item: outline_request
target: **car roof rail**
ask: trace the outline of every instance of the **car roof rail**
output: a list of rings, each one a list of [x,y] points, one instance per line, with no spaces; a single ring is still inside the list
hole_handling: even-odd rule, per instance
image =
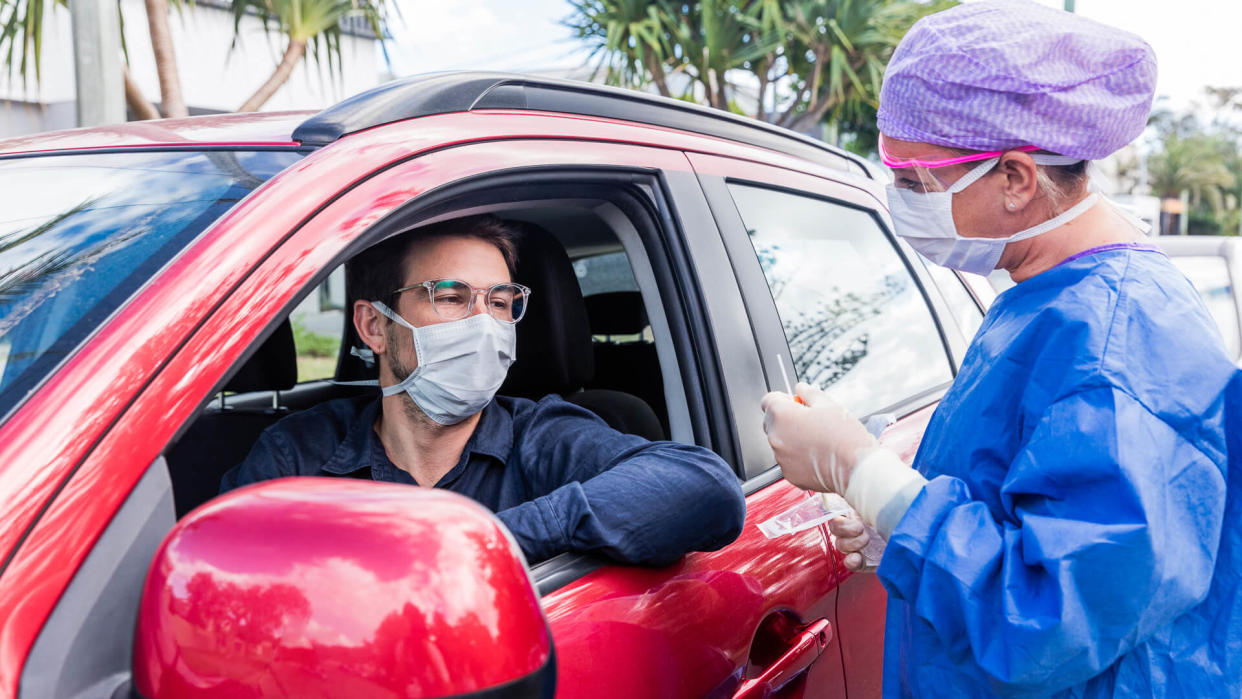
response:
[[[493,72],[446,72],[421,75],[393,81],[356,95],[322,111],[298,125],[291,138],[309,146],[325,146],[349,134],[380,125],[423,116],[486,109],[532,110],[600,117],[643,123],[711,136],[765,148],[871,178],[871,172],[861,157],[817,140],[774,125],[721,110],[646,93],[577,81]]]

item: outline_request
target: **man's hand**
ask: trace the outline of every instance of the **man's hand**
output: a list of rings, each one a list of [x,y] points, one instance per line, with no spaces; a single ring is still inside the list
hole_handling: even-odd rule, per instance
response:
[[[805,405],[798,404],[791,395],[780,392],[769,393],[762,399],[761,406],[765,413],[764,429],[786,480],[803,489],[844,494],[855,466],[870,450],[876,448],[876,442],[861,423],[819,389],[800,382],[795,388],[796,395],[804,401]]]
[[[868,563],[862,551],[871,540],[871,536],[860,517],[856,513],[852,512],[847,515],[830,520],[829,525],[830,532],[835,538],[834,543],[837,550],[844,554],[844,566],[855,573],[869,568]]]

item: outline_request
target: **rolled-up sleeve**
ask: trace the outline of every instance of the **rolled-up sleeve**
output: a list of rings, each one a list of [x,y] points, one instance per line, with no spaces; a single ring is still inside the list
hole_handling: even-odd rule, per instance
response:
[[[746,511],[738,480],[726,463],[710,450],[673,442],[654,442],[615,431],[583,408],[555,399],[541,400],[514,445],[529,475],[535,498],[498,513],[533,563],[563,552],[601,553],[623,563],[667,566],[689,551],[718,550],[739,536]]]
[[[931,479],[894,530],[878,573],[890,595],[907,603],[917,623],[923,623],[940,648],[915,647],[905,666],[910,673],[944,655],[996,694],[1051,693],[1086,681],[1207,597],[1226,504],[1222,459],[1205,453],[1123,391],[1108,387],[1080,391],[1051,405],[1008,470],[1001,488],[1002,517],[973,495],[963,481],[944,476]]]

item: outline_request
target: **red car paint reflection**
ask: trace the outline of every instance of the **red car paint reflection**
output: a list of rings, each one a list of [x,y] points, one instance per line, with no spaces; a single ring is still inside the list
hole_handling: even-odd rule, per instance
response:
[[[149,699],[210,697],[313,696],[323,687],[335,687],[336,696],[437,696],[475,691],[534,673],[548,660],[551,640],[515,545],[488,511],[454,493],[367,482],[326,479],[285,479],[251,486],[219,498],[184,520],[166,538],[148,577],[135,645],[136,689]]]

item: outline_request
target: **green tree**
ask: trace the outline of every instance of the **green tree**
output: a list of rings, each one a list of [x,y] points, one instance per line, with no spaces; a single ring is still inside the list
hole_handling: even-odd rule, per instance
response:
[[[1148,158],[1148,174],[1151,193],[1165,201],[1166,210],[1178,210],[1169,200],[1187,199],[1188,207],[1182,214],[1188,217],[1190,232],[1238,234],[1240,223],[1239,205],[1242,200],[1242,100],[1242,88],[1209,88],[1204,89],[1209,103],[1184,112],[1159,107],[1148,121],[1156,136],[1156,147]]]
[[[1149,157],[1148,162],[1149,183],[1154,195],[1164,199],[1179,199],[1183,192],[1188,192],[1192,208],[1204,203],[1218,213],[1225,207],[1224,194],[1235,185],[1234,177],[1220,157],[1222,145],[1217,138],[1204,134],[1183,135],[1174,132],[1164,139],[1160,151]]]
[[[586,42],[591,49],[588,59],[596,62],[596,74],[603,73],[608,83],[629,87],[643,87],[649,80],[663,96],[671,96],[665,76],[672,50],[668,35],[666,18],[669,8],[666,0],[651,2],[644,0],[570,0],[575,14],[564,23],[574,30],[576,37]]]
[[[661,94],[670,94],[674,80],[684,86],[682,97],[698,97],[711,106],[733,110],[795,130],[812,131],[826,119],[837,125],[848,143],[863,150],[875,147],[874,119],[884,67],[900,39],[917,18],[955,4],[952,0],[716,0],[634,2],[627,0],[570,0],[575,11],[564,21],[591,47],[597,70],[614,84],[637,87],[653,84]]]

